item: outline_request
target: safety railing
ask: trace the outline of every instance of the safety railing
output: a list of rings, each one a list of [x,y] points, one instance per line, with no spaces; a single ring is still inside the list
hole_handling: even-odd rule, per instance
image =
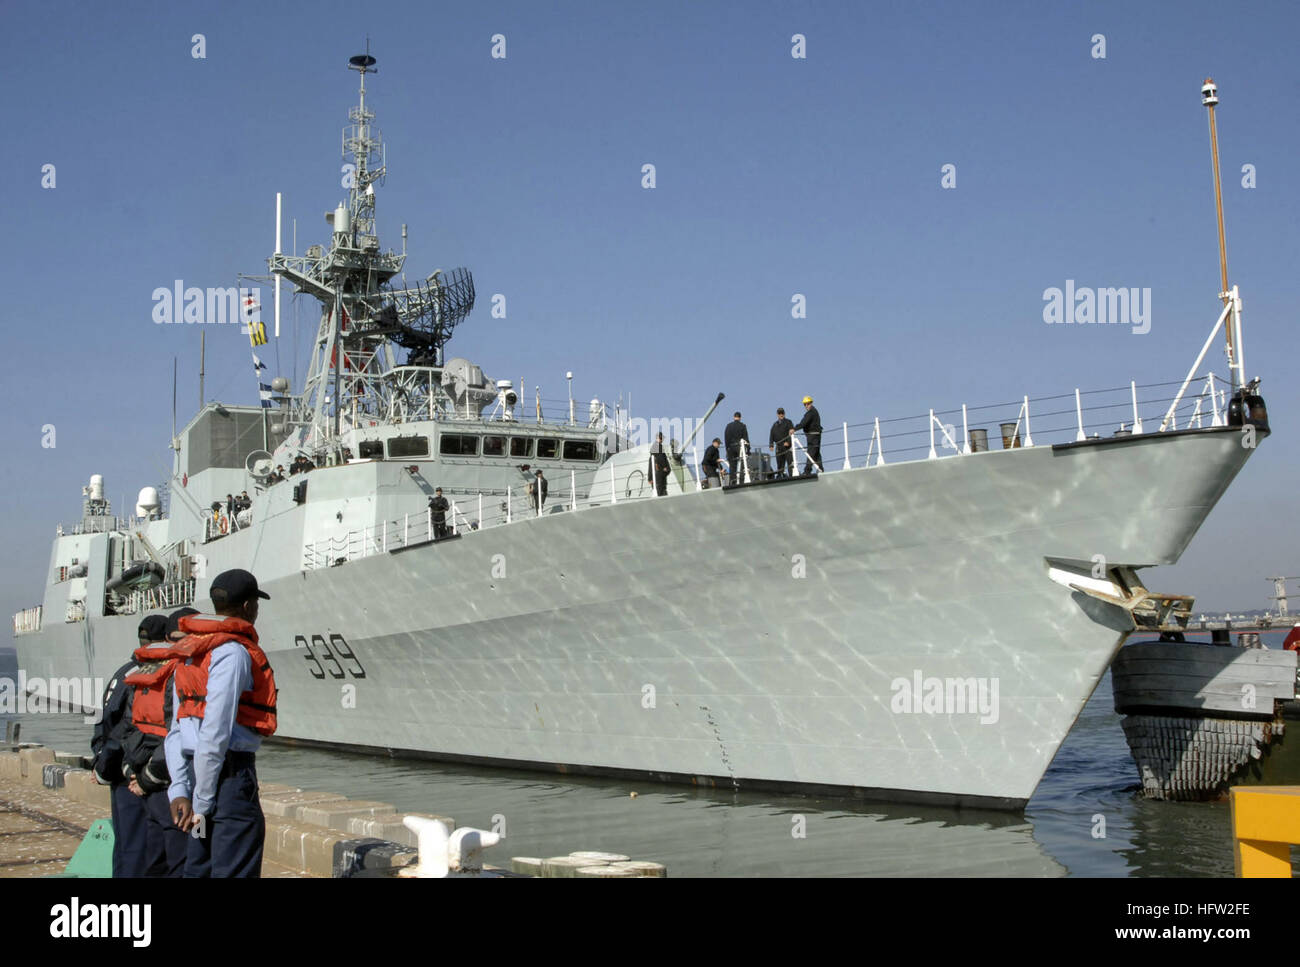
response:
[[[196,579],[189,579],[157,586],[151,589],[136,589],[129,597],[126,609],[119,608],[119,613],[140,613],[153,610],[169,610],[193,604],[196,594]]]
[[[108,533],[129,529],[132,525],[132,519],[127,517],[105,516],[86,519],[70,526],[60,524],[56,525],[56,536],[77,535],[95,533]]]
[[[204,543],[209,542],[236,532],[247,527],[251,524],[251,509],[245,509],[232,514],[221,511],[214,512],[205,518],[204,537]]]
[[[1229,383],[1211,373],[1194,378],[1198,393],[1178,392],[1184,381],[1138,384],[1035,398],[1025,397],[1004,403],[930,411],[914,416],[825,425],[821,443],[823,464],[828,470],[881,465],[905,460],[938,459],[991,449],[990,441],[1007,449],[1080,441],[1114,435],[1136,435],[1158,432],[1163,422],[1167,431],[1225,425]]]
[[[821,473],[881,466],[891,462],[960,457],[988,449],[991,428],[1005,450],[1100,438],[1104,435],[1133,435],[1157,432],[1162,423],[1168,431],[1226,424],[1228,383],[1211,373],[1196,378],[1201,391],[1187,395],[1188,380],[1150,383],[1032,398],[1026,396],[1005,403],[932,410],[914,416],[824,425],[820,441]],[[446,517],[446,535],[511,524],[525,518],[585,509],[590,492],[581,492],[574,474],[567,490],[551,489],[540,509],[521,485],[499,492],[456,495]],[[431,510],[310,543],[304,547],[304,569],[327,567],[437,538]],[[582,484],[612,491],[611,503],[655,496],[654,480],[646,468],[624,473],[620,487],[613,463]],[[798,474],[811,463],[804,438],[798,433],[792,437],[792,472]],[[696,469],[693,480],[687,477],[684,491],[700,490],[699,451],[697,444],[682,460]],[[741,482],[753,483],[748,465],[749,441],[743,443]]]
[[[508,422],[525,425],[563,427],[580,427],[592,429],[605,429],[614,427],[619,415],[608,403],[599,400],[595,406],[588,400],[528,396],[519,391],[516,403],[511,406],[512,417]],[[499,402],[494,402],[483,409],[481,417],[463,408],[457,409],[444,400],[442,406],[436,406],[432,416],[427,412],[413,411],[407,420],[414,421],[434,418],[455,420],[478,419],[490,423],[503,422],[503,412]],[[393,421],[384,420],[385,425]]]
[[[40,605],[22,610],[13,615],[13,629],[15,635],[38,632],[41,627],[43,609]]]
[[[449,508],[443,515],[443,524],[437,523],[432,509],[383,521],[373,525],[309,543],[304,548],[303,569],[310,570],[335,566],[362,558],[469,532],[508,524],[524,519],[575,510],[588,500],[589,492],[576,489],[558,490],[549,489],[539,508],[522,486],[509,488],[505,493],[478,493],[461,495],[449,501]]]
[[[539,400],[535,397],[526,399],[522,398],[516,406],[516,421],[524,423],[534,423],[592,428],[605,428],[613,425],[613,418],[606,403],[600,402],[593,408],[591,401],[543,398]]]

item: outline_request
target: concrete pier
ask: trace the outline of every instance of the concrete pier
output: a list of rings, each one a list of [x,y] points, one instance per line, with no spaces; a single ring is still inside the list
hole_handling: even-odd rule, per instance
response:
[[[415,834],[402,823],[405,816],[416,815],[439,820],[454,830],[455,820],[445,815],[399,812],[384,802],[351,800],[336,794],[262,782],[258,792],[266,822],[263,877],[343,877],[392,875],[418,861]],[[0,877],[60,875],[92,824],[110,816],[110,788],[95,783],[82,756],[30,744],[0,747]],[[667,875],[663,865],[645,862],[631,863],[623,854],[580,852],[564,858],[563,873],[541,871],[542,860],[515,866],[514,875],[629,877]],[[485,864],[484,873],[511,876],[508,870]]]

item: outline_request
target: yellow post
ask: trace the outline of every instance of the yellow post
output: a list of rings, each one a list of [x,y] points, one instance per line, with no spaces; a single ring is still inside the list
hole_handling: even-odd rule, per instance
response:
[[[1292,877],[1290,845],[1300,844],[1300,786],[1240,786],[1229,789],[1234,843],[1234,866],[1236,877]]]

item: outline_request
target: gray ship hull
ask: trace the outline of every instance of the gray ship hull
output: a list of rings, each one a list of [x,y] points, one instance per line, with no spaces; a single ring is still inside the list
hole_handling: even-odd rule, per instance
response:
[[[336,568],[286,573],[269,562],[302,551],[275,545],[260,526],[208,546],[211,575],[231,565],[271,574],[258,626],[281,687],[281,738],[480,762],[753,786],[854,790],[872,797],[1016,807],[1027,801],[1133,623],[1127,611],[1049,578],[1048,561],[1140,567],[1174,563],[1250,454],[1237,429],[1220,428],[992,452],[828,473],[812,480],[626,502],[526,520],[364,558]],[[137,617],[93,618],[89,649],[81,622],[55,623],[15,639],[27,675],[107,675],[130,654]],[[965,707],[907,700],[910,686],[935,680],[970,684]]]

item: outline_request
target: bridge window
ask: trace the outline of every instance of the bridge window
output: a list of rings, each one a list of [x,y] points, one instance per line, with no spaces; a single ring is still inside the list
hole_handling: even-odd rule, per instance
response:
[[[532,442],[532,438],[526,437],[512,437],[510,441],[510,456],[516,458],[528,458],[532,456],[533,449]]]
[[[583,461],[597,461],[597,449],[595,441],[589,440],[565,440],[563,450],[564,460]]]
[[[408,437],[394,437],[389,439],[387,445],[389,458],[401,458],[429,456],[429,442],[427,437],[417,435]]]
[[[382,441],[367,441],[363,440],[358,443],[359,457],[361,459],[383,458],[384,454],[384,445]]]
[[[483,439],[483,456],[488,456],[497,457],[504,456],[505,450],[505,442],[506,438],[502,436],[485,436]]]
[[[559,441],[555,439],[543,438],[537,439],[537,458],[555,459],[558,455]]]
[[[479,439],[476,435],[444,433],[440,437],[440,454],[447,456],[477,456]]]

